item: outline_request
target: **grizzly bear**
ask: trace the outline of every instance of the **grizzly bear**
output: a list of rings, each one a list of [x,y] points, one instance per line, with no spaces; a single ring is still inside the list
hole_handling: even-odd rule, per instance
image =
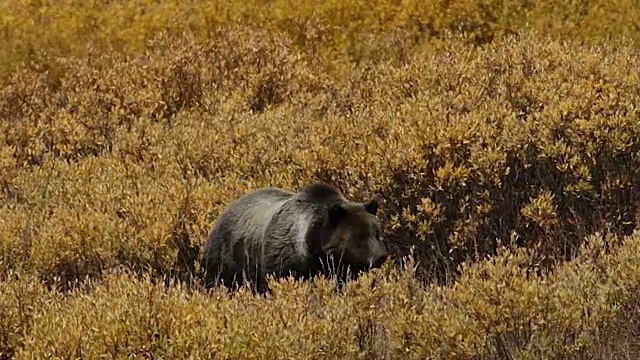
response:
[[[377,217],[378,203],[374,200],[364,203],[349,202],[335,187],[319,183],[309,185],[295,193],[272,187],[255,190],[232,202],[212,226],[205,247],[202,260],[205,286],[210,287],[220,283],[231,289],[247,283],[252,284],[252,290],[263,295],[270,291],[265,277],[272,273],[276,278],[290,275],[297,279],[308,279],[319,274],[328,275],[337,274],[336,290],[340,291],[347,278],[355,278],[359,272],[379,266],[387,259],[387,250],[381,238],[380,224]]]

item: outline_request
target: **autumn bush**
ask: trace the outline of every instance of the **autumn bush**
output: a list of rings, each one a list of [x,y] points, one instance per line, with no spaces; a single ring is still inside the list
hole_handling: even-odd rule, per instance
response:
[[[637,46],[640,12],[631,0],[608,2],[436,1],[427,6],[417,2],[290,2],[62,1],[58,2],[9,0],[0,5],[0,313],[0,358],[88,357],[311,358],[634,358],[640,351],[638,284],[640,177],[640,63]],[[344,296],[335,296],[328,278],[313,283],[273,282],[275,296],[262,299],[245,290],[231,297],[220,289],[203,291],[198,277],[200,249],[213,222],[229,202],[253,188],[270,185],[293,190],[314,181],[328,182],[356,201],[378,196],[385,238],[397,260],[351,284]]]
[[[433,47],[435,40],[445,41],[447,32],[468,34],[467,43],[484,44],[527,28],[558,38],[577,38],[587,41],[626,36],[638,41],[640,37],[640,10],[634,0],[536,1],[520,0],[439,0],[426,2],[415,0],[392,1],[388,0],[360,1],[324,1],[266,0],[249,2],[209,0],[202,1],[154,0],[121,1],[115,0],[77,1],[5,0],[0,7],[0,76],[8,75],[17,64],[26,63],[47,64],[48,60],[40,61],[34,54],[46,54],[54,56],[85,56],[94,49],[136,54],[151,46],[149,42],[160,30],[172,35],[206,39],[220,25],[240,24],[284,33],[298,50],[315,58],[323,58],[342,64],[376,61],[401,61],[414,50]]]
[[[273,185],[293,189],[315,180],[331,183],[356,200],[375,195],[382,197],[387,239],[400,259],[414,246],[421,265],[420,276],[435,276],[442,282],[451,278],[460,262],[494,254],[498,244],[513,241],[528,248],[539,248],[549,262],[569,258],[584,237],[598,230],[627,236],[637,224],[640,133],[637,105],[639,97],[638,59],[631,44],[582,46],[576,43],[545,42],[528,33],[476,49],[454,39],[438,51],[416,53],[406,66],[383,64],[351,68],[344,77],[333,78],[326,72],[316,71],[307,56],[295,51],[287,37],[241,28],[230,28],[206,42],[158,38],[158,49],[141,57],[125,58],[118,54],[105,54],[97,58],[58,58],[56,76],[43,69],[16,71],[3,89],[0,102],[4,199],[2,231],[5,268],[25,267],[51,280],[55,275],[71,280],[86,276],[99,276],[103,269],[122,264],[139,268],[151,267],[161,273],[196,268],[197,253],[215,216],[234,198],[257,186]]]
[[[408,262],[402,270],[393,270],[388,266],[365,275],[356,283],[349,283],[343,296],[335,296],[331,283],[321,277],[314,283],[297,283],[289,279],[273,284],[274,295],[266,299],[255,297],[245,288],[231,298],[220,289],[209,292],[189,290],[179,283],[167,287],[152,281],[149,276],[133,276],[127,271],[114,271],[101,281],[92,281],[66,295],[44,289],[40,281],[31,277],[13,277],[0,285],[0,310],[2,325],[0,352],[18,359],[45,358],[149,357],[178,358],[360,358],[464,358],[632,358],[639,350],[637,322],[640,318],[640,308],[637,295],[640,284],[640,236],[636,232],[613,250],[605,251],[608,240],[601,236],[590,237],[577,257],[561,265],[552,273],[539,271],[528,251],[503,251],[494,258],[465,266],[464,273],[454,286],[422,286],[413,274],[414,263]]]

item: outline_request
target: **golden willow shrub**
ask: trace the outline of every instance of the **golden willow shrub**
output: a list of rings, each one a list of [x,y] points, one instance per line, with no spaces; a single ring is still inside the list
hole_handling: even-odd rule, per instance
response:
[[[67,280],[100,276],[104,270],[122,264],[136,269],[151,268],[161,273],[195,271],[197,251],[214,219],[231,200],[257,186],[275,185],[292,189],[315,180],[333,183],[354,199],[381,194],[387,239],[398,256],[405,255],[415,245],[420,276],[448,280],[462,260],[494,254],[498,243],[510,242],[540,250],[541,258],[568,257],[585,236],[598,230],[627,234],[637,225],[640,125],[637,106],[640,94],[637,51],[631,43],[586,46],[575,42],[558,42],[528,32],[477,49],[454,37],[440,50],[414,53],[404,65],[373,63],[361,67],[343,66],[338,77],[319,69],[332,66],[296,50],[290,38],[253,29],[238,27],[219,31],[207,42],[158,38],[154,50],[130,59],[109,52],[88,58],[60,58],[50,67],[17,70],[0,90],[1,191],[0,240],[2,271],[21,268],[36,272],[50,284],[57,276]]]
[[[0,284],[0,312],[11,315],[0,318],[4,326],[0,328],[0,351],[20,359],[43,358],[149,357],[176,358],[293,358],[300,359],[341,358],[360,359],[387,358],[419,359],[452,358],[464,359],[615,358],[637,354],[640,349],[637,343],[640,308],[637,295],[640,288],[640,235],[636,233],[613,246],[610,238],[591,236],[575,259],[560,265],[552,273],[538,269],[530,251],[502,251],[492,259],[464,265],[457,285],[422,287],[412,272],[416,264],[409,261],[404,271],[388,266],[375,271],[348,285],[344,296],[335,296],[331,282],[320,278],[315,284],[285,280],[273,283],[274,296],[263,299],[244,289],[231,298],[219,289],[209,293],[187,289],[178,283],[167,287],[150,279],[117,271],[107,275],[103,281],[92,281],[64,296],[56,291],[44,291],[36,278],[16,278]]]
[[[55,56],[83,56],[95,49],[100,52],[113,51],[128,54],[140,54],[159,31],[180,37],[184,35],[201,39],[207,39],[211,30],[221,26],[238,24],[249,25],[272,32],[281,31],[289,35],[302,52],[340,62],[388,59],[402,60],[415,49],[442,41],[447,32],[468,34],[469,43],[480,44],[530,28],[548,35],[592,40],[623,35],[639,41],[638,20],[640,11],[635,0],[542,1],[512,0],[501,1],[469,0],[399,1],[379,0],[363,2],[278,0],[253,2],[209,0],[205,1],[150,0],[134,1],[83,1],[67,0],[55,1],[7,0],[0,3],[0,76],[7,76],[19,63],[40,62],[33,54],[45,54]]]

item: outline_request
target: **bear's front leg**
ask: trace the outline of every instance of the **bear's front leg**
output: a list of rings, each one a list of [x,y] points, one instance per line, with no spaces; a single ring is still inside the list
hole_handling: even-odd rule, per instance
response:
[[[267,294],[272,294],[272,290],[269,288],[267,278],[267,272],[268,270],[265,265],[266,260],[264,254],[263,254],[257,270],[257,275],[256,273],[255,281],[254,294],[259,294],[266,297]]]
[[[265,274],[264,273],[260,273],[257,278],[256,280],[255,289],[255,293],[256,293],[265,297],[266,297],[267,294],[271,294],[273,293],[271,289],[269,288],[267,279]]]
[[[342,295],[344,291],[344,286],[345,286],[348,279],[348,276],[346,272],[342,271],[340,273],[336,274],[336,282],[335,291],[338,295]]]

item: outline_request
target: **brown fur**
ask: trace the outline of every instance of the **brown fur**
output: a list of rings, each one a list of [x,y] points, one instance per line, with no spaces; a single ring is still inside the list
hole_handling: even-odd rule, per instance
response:
[[[265,278],[268,273],[280,277],[291,275],[297,278],[309,278],[318,274],[334,274],[338,276],[338,289],[343,285],[348,273],[355,277],[358,272],[379,266],[387,257],[387,251],[380,237],[380,227],[376,214],[379,206],[375,201],[356,203],[346,200],[335,188],[322,184],[312,184],[295,193],[275,188],[263,188],[247,194],[233,202],[213,225],[206,244],[203,261],[206,287],[212,286],[219,282],[229,287],[235,287],[247,281],[254,283],[255,289],[261,293],[269,291]]]

